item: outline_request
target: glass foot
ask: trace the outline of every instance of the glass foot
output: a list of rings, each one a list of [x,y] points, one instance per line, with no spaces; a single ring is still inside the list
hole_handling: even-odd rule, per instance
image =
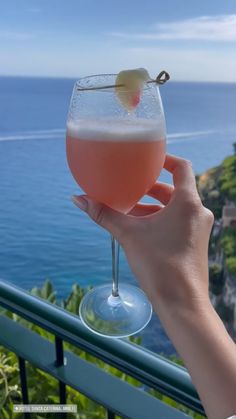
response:
[[[113,297],[111,294],[111,285],[106,284],[95,288],[88,292],[83,298],[80,305],[79,312],[81,320],[85,326],[95,333],[106,337],[119,338],[130,336],[135,334],[142,330],[150,321],[152,314],[152,306],[143,291],[135,286],[124,284],[119,284],[119,297]]]

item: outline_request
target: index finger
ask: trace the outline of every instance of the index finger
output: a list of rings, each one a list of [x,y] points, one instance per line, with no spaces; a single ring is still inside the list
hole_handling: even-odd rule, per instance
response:
[[[188,189],[192,191],[196,191],[197,193],[195,176],[193,171],[191,162],[182,158],[174,156],[174,155],[167,154],[165,159],[164,168],[173,175],[173,180],[175,188],[177,189],[181,188],[182,189]]]

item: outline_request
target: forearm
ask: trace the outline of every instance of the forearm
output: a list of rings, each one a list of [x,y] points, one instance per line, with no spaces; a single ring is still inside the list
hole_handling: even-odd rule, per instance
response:
[[[164,326],[166,331],[184,362],[191,376],[204,406],[207,416],[211,419],[224,419],[236,413],[236,346],[228,334],[223,324],[214,310],[209,300],[205,302],[188,308],[185,305],[177,305],[173,304],[173,308],[162,302],[156,304],[156,310]]]

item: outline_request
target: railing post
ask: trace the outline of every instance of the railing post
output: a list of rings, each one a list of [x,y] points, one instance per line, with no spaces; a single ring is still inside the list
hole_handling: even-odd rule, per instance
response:
[[[26,370],[25,360],[23,358],[19,357],[18,356],[19,368],[20,377],[22,396],[22,400],[24,405],[28,405],[29,404],[28,391],[27,381]],[[26,419],[30,419],[30,413],[24,413],[24,418]]]
[[[56,360],[56,366],[58,367],[63,366],[65,362],[64,355],[63,344],[63,340],[57,336],[55,336],[55,340]],[[58,382],[59,384],[59,394],[60,404],[66,404],[66,387],[65,383],[64,383],[59,380]],[[65,419],[67,418],[67,414],[62,412],[60,415],[60,417],[61,419]]]

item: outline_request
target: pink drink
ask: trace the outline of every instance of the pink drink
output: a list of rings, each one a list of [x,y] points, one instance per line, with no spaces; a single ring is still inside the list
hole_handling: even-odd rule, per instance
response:
[[[82,120],[77,123],[69,123],[67,129],[67,158],[70,169],[76,181],[85,192],[87,194],[94,199],[103,203],[121,212],[126,213],[139,201],[152,186],[160,174],[163,167],[165,156],[165,143],[163,131],[157,124],[152,121],[147,120],[127,121],[114,121],[110,120],[104,121],[84,121]]]

